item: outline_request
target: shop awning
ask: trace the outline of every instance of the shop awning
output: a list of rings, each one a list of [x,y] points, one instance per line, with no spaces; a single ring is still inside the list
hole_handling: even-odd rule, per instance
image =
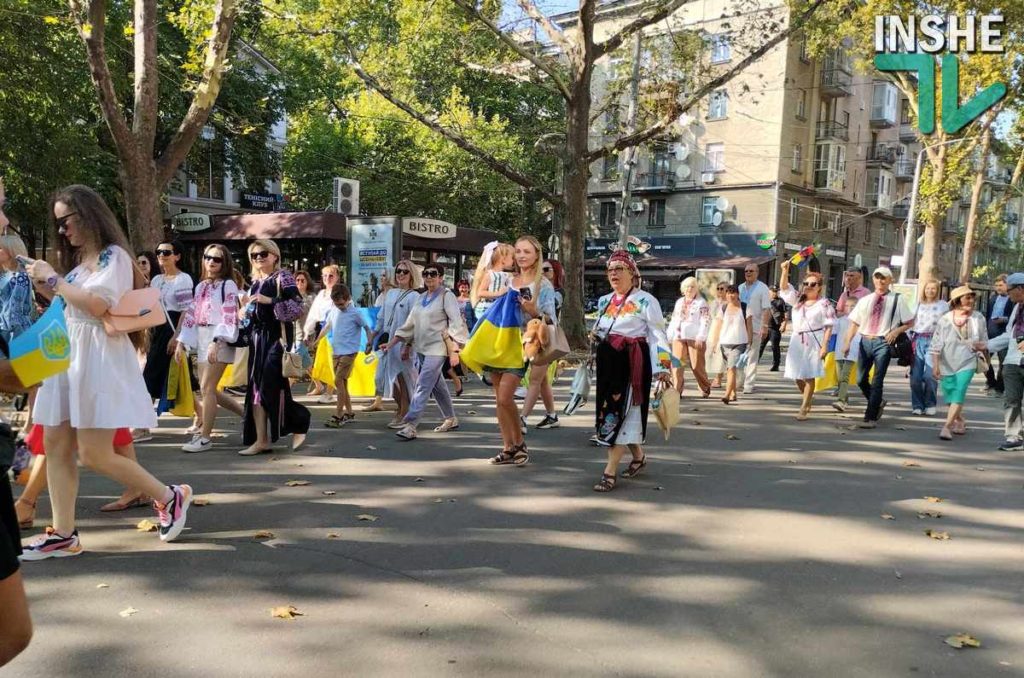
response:
[[[667,278],[674,278],[684,273],[706,268],[739,269],[751,263],[759,265],[775,260],[775,256],[770,254],[757,256],[709,257],[678,257],[664,256],[641,258],[637,258],[637,264],[644,278],[648,279]],[[586,260],[585,267],[588,272],[602,274],[607,260],[606,255]]]
[[[214,216],[213,228],[207,231],[192,233],[182,233],[179,237],[184,241],[218,241],[264,239],[306,239],[336,241],[344,241],[346,237],[346,216],[333,212],[280,212],[272,213],[225,215]]]

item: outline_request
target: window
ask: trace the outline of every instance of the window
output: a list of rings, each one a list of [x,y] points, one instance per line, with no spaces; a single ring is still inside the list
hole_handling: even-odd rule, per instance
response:
[[[725,89],[720,89],[713,92],[710,97],[709,108],[707,120],[717,120],[727,118],[727,93]]]
[[[813,210],[813,216],[812,229],[816,231],[820,229],[821,225],[821,214],[820,207],[815,206]]]
[[[872,232],[872,223],[870,220],[866,220],[864,226],[864,244],[871,244]]]
[[[802,89],[798,89],[797,92],[796,117],[801,120],[806,120],[806,90]]]
[[[800,46],[800,59],[805,63],[810,63],[810,56],[808,48],[807,38],[802,36]]]
[[[194,180],[197,186],[197,197],[214,200],[225,200],[224,188],[225,166],[225,145],[222,136],[204,143],[201,139],[196,145],[198,152],[198,157],[195,163],[190,165],[195,171]]]
[[[799,202],[797,199],[791,199],[790,203],[789,218],[789,226],[794,226],[798,224]]]
[[[618,132],[620,124],[620,109],[618,105],[613,105],[605,110],[604,119],[605,134],[614,134]]]
[[[615,201],[604,201],[600,203],[600,228],[603,230],[614,230],[616,226],[616,205]]]
[[[840,120],[845,128],[849,130],[850,118],[850,114],[847,110],[840,113]]]
[[[802,144],[798,143],[793,146],[792,164],[791,168],[794,173],[802,173]]]
[[[704,172],[723,172],[725,169],[724,152],[724,143],[712,143],[706,145]]]
[[[843,221],[843,214],[842,210],[840,210],[832,216],[829,221],[829,227],[832,232],[838,233],[841,225]]]
[[[731,55],[730,43],[728,34],[719,34],[710,36],[711,54],[711,64],[722,63],[730,61]]]
[[[871,115],[870,117],[872,121],[884,122],[890,124],[895,124],[897,117],[897,108],[898,96],[896,88],[892,83],[886,82],[875,82],[873,85]]]
[[[602,181],[612,181],[618,178],[618,154],[612,154],[604,157],[603,161],[601,177]]]
[[[903,125],[909,125],[911,122],[910,116],[911,112],[911,109],[909,101],[907,98],[903,98],[901,104],[901,112],[900,123]]]
[[[665,218],[666,200],[663,199],[649,200],[648,223],[648,228],[665,228]]]
[[[883,221],[880,225],[879,234],[879,243],[881,247],[888,247],[887,239],[888,241],[886,225]]]
[[[814,170],[814,186],[818,189],[823,189],[835,192],[843,192],[845,183],[845,154],[846,148],[845,144],[835,143],[820,143],[815,147]]]
[[[716,209],[717,196],[704,196],[702,200],[702,209],[701,226],[714,226],[714,216]]]

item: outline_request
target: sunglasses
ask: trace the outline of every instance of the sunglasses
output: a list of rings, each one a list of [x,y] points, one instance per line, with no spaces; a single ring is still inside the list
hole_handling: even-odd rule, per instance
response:
[[[217,263],[218,264],[222,264],[224,260],[223,257],[219,256],[208,255],[204,254],[203,257],[204,261]]]
[[[544,267],[542,267],[542,272],[546,272],[545,273],[549,272],[553,272],[553,268],[546,266]]]
[[[71,217],[77,214],[77,212],[71,212],[63,216],[55,219],[55,223],[59,230],[63,231],[65,228],[68,221]]]
[[[156,249],[156,256],[163,256],[167,257],[169,256],[173,256],[175,253],[173,249]]]
[[[270,255],[270,251],[255,251],[250,253],[250,259],[253,261],[262,260],[266,258]]]
[[[815,281],[811,281],[813,282],[803,282],[802,285],[804,287],[818,287],[819,283]]]
[[[435,270],[427,270],[423,272],[423,278],[435,278],[440,276],[439,272]]]
[[[406,275],[410,273],[411,272],[407,269],[401,268],[395,270],[395,275]]]

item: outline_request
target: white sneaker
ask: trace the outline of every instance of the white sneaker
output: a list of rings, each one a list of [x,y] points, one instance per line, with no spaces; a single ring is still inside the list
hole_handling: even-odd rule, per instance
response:
[[[190,442],[182,446],[182,450],[187,453],[194,453],[205,452],[212,448],[212,439],[204,438],[200,435],[196,435]]]
[[[410,441],[416,439],[417,435],[417,431],[415,425],[411,424],[406,424],[402,429],[396,432],[396,436],[404,440]]]
[[[318,397],[317,402],[320,404],[330,404],[336,402],[336,395],[332,394],[326,394],[326,393]]]
[[[924,410],[924,414],[928,416],[935,416],[937,413],[937,408],[933,407],[929,407]]]
[[[525,417],[521,416],[520,417],[521,431],[524,436],[528,433],[528,426]]]
[[[514,394],[514,398],[519,400],[525,399],[527,392],[527,388],[520,386],[515,390]]]
[[[912,410],[912,414],[916,416],[920,416],[923,414],[923,410],[916,408]]]
[[[745,387],[741,390],[743,394],[752,394],[755,392],[754,391],[753,387]]]

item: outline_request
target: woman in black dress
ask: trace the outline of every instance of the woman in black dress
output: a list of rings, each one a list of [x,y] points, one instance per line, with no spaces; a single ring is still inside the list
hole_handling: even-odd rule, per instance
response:
[[[280,250],[272,240],[256,240],[248,248],[253,274],[253,282],[247,295],[243,295],[244,315],[241,325],[241,332],[248,335],[249,347],[248,380],[249,386],[246,392],[243,443],[250,446],[238,453],[245,457],[271,451],[271,445],[284,435],[293,434],[292,449],[298,449],[305,439],[310,423],[310,412],[293,400],[288,379],[283,376],[282,361],[285,348],[294,344],[294,321],[303,314],[302,300],[292,273],[280,268]]]

